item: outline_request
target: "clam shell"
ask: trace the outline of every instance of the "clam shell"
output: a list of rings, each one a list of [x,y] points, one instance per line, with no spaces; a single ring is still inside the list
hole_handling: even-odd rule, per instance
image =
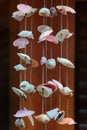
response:
[[[73,94],[73,92],[69,87],[65,86],[62,91],[61,89],[60,92],[64,95],[68,96],[72,96]]]
[[[55,7],[51,7],[50,9],[50,13],[52,17],[57,16],[58,15],[57,11]]]
[[[50,97],[51,94],[53,93],[51,88],[49,88],[43,85],[40,85],[36,87],[37,92],[43,97],[47,98]]]
[[[61,58],[57,57],[57,62],[58,62],[66,67],[71,68],[75,68],[74,64],[69,60],[65,58]]]
[[[19,89],[15,87],[12,87],[13,92],[17,95],[25,100],[27,99],[27,97],[25,93]]]
[[[56,122],[60,122],[64,119],[65,113],[65,111],[61,110],[63,111],[60,111],[55,115],[54,120],[58,121]]]
[[[56,34],[55,39],[58,43],[62,43],[68,36],[70,32],[69,31],[68,29],[63,29],[61,30]]]
[[[41,56],[40,64],[42,65],[46,64],[47,60],[47,59],[44,55],[42,58]]]
[[[56,63],[55,59],[51,58],[52,59],[48,59],[46,63],[46,67],[49,69],[54,69],[56,67]]]
[[[25,15],[24,13],[19,11],[16,11],[12,13],[12,18],[13,18],[18,21],[20,21],[18,22],[22,21]]]
[[[37,30],[39,31],[37,32],[43,33],[44,32],[52,29],[52,27],[45,25],[41,25],[39,26],[38,26]]]
[[[25,129],[25,123],[23,119],[20,118],[15,120],[15,125],[18,127],[24,127]]]
[[[30,93],[34,92],[35,86],[26,81],[22,81],[19,86],[20,86],[20,89],[29,93]]]
[[[53,119],[58,112],[59,110],[59,108],[55,108],[53,109],[52,109],[46,112],[47,116],[51,119]]]
[[[22,30],[24,31],[19,32],[17,35],[21,37],[26,37],[27,38],[34,39],[34,37],[32,31]]]
[[[45,124],[49,122],[50,120],[50,118],[45,114],[41,114],[36,116],[35,115],[35,119],[41,123]]]
[[[59,123],[59,124],[64,125],[65,124],[69,125],[73,125],[77,123],[72,119],[73,118],[67,117],[65,118],[60,122]]]
[[[27,47],[25,46],[29,44],[29,40],[26,38],[20,38],[16,39],[13,43],[13,46],[15,47],[19,47],[17,48],[20,49]]]
[[[26,54],[21,53],[17,53],[17,54],[20,58],[21,59],[27,64],[30,64],[31,60],[29,56]]]
[[[55,7],[60,11],[58,12],[60,12],[65,15],[67,15],[67,12],[69,12],[73,14],[77,12],[72,8],[68,6],[60,5],[59,5]]]
[[[50,15],[50,10],[49,9],[44,7],[45,8],[41,8],[39,11],[39,15],[41,16],[44,16],[49,17]]]
[[[14,69],[17,71],[23,71],[27,69],[27,68],[20,64],[16,65],[15,64]]]
[[[39,36],[39,40],[38,43],[39,43],[45,40],[47,36],[48,36],[53,32],[52,28],[51,30],[48,30],[44,32]]]

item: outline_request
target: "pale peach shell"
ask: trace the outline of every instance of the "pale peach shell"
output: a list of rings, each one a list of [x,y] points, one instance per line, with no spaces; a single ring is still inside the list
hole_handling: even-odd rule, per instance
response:
[[[21,127],[25,128],[25,123],[23,119],[21,118],[15,120],[15,124],[17,127]]]
[[[72,119],[73,118],[67,117],[65,118],[60,122],[59,123],[59,124],[64,125],[73,125],[77,123]]]
[[[36,61],[36,60],[32,58],[31,60],[31,64],[32,68],[37,68],[39,65],[38,61]]]
[[[75,65],[69,60],[65,58],[61,58],[57,57],[57,62],[58,62],[66,67],[71,68],[75,68]]]
[[[27,68],[20,64],[18,64],[14,66],[14,69],[17,71],[23,71],[27,69]]]
[[[41,25],[39,26],[38,26],[37,30],[39,31],[37,32],[43,33],[44,32],[52,29],[52,27],[45,25]]]
[[[27,100],[27,97],[25,93],[21,90],[15,87],[12,87],[13,92],[17,95],[25,100]]]
[[[56,34],[55,39],[57,42],[57,43],[61,43],[68,37],[69,33],[70,33],[68,29],[63,29],[61,30]]]
[[[59,91],[64,95],[69,96],[73,96],[73,91],[67,86],[66,86],[61,90]]]
[[[41,123],[46,124],[50,121],[50,118],[45,114],[42,114],[35,116],[35,119]]]
[[[69,12],[73,14],[77,12],[72,8],[68,6],[60,5],[59,5],[55,7],[60,11],[58,12],[60,12],[65,15],[68,13],[66,12]]]
[[[18,21],[20,21],[18,22],[22,21],[25,15],[24,13],[19,11],[16,11],[12,13],[12,18],[13,18]]]
[[[39,15],[41,16],[44,16],[49,17],[50,15],[50,10],[49,9],[44,7],[45,8],[41,8],[39,11]]]
[[[34,39],[34,37],[32,31],[23,30],[17,34],[18,36],[22,37],[31,38],[29,39]]]

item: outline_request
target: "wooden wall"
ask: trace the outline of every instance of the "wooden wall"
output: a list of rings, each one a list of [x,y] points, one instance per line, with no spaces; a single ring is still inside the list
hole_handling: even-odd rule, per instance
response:
[[[13,86],[18,87],[19,85],[19,73],[14,70],[13,67],[15,64],[19,63],[19,59],[16,54],[18,51],[17,49],[13,47],[12,42],[17,38],[17,34],[20,30],[20,24],[16,21],[11,18],[11,16],[12,12],[16,11],[16,5],[20,2],[17,0],[14,1],[10,0],[10,130],[17,130],[17,128],[14,123],[15,119],[13,116],[13,115],[19,108],[19,98],[12,92],[11,87]],[[36,29],[38,25],[42,24],[42,18],[39,18],[37,14],[35,14],[35,16],[33,18],[33,30],[35,37],[35,39],[33,45],[33,54],[32,56],[39,61],[40,61],[40,57],[42,53],[42,45],[37,45],[37,42],[39,34]],[[36,93],[37,94],[32,95],[32,108],[37,114],[37,115],[41,113],[41,103],[42,101],[40,96]],[[32,83],[36,85],[36,86],[41,83],[41,65],[39,68],[35,69],[33,69],[32,74]],[[65,130],[70,130],[68,129],[74,130],[74,126],[61,126],[59,125],[55,122],[51,121],[48,125],[48,129],[53,129],[58,130],[56,129]],[[75,36],[73,36],[69,41],[69,58],[73,63],[74,61],[74,49],[75,51],[74,44]],[[35,125],[33,128],[27,119],[26,120],[27,124],[26,125],[26,130],[30,129],[34,130],[38,129],[39,130],[41,129],[44,130],[44,126],[35,120]],[[69,14],[69,29],[71,32],[75,32],[75,16],[71,14]],[[59,13],[57,18],[54,18],[53,24],[54,30],[54,34],[56,34],[56,32],[60,30],[60,15]],[[70,87],[74,90],[74,70],[69,69],[69,83]],[[51,71],[53,72],[48,71],[48,80],[52,78],[58,79],[58,66],[57,64],[57,68],[53,70]],[[69,106],[69,115],[74,118],[74,95],[73,98],[70,99]],[[43,5],[42,1],[27,1],[30,6],[41,8]],[[56,59],[60,52],[60,48],[59,45],[52,45],[53,47],[53,57]],[[58,101],[58,92],[56,92],[53,96],[53,102],[52,106],[53,108],[59,105],[57,103]],[[63,66],[62,68],[62,82],[65,86],[66,78],[66,70]],[[66,109],[65,97],[62,97],[62,109]],[[69,6],[73,7],[74,9],[75,5],[75,1],[74,0],[69,2]],[[63,28],[66,28],[66,18],[64,15],[63,20],[64,20],[63,24]],[[51,104],[49,103],[50,99],[47,99],[47,103],[46,110],[48,110],[50,109],[49,105]],[[66,43],[64,43],[63,48],[63,56],[67,55],[65,53]],[[53,2],[54,6],[60,4],[60,1],[54,0]],[[50,56],[50,45],[48,45],[48,52],[47,54],[49,58]],[[27,26],[29,30],[30,27],[30,21],[31,20],[27,21]],[[29,102],[28,100],[25,104],[28,109],[29,107]],[[29,79],[29,72],[30,72],[28,68],[27,79],[28,81]],[[30,44],[27,49],[27,53],[30,54],[29,50],[30,46]],[[47,6],[50,7],[50,2],[49,3],[48,1]],[[48,18],[48,24],[50,24],[50,20]],[[23,23],[22,25],[22,29],[24,27]],[[20,128],[19,128],[20,130],[22,129]],[[65,0],[64,2],[66,2]]]

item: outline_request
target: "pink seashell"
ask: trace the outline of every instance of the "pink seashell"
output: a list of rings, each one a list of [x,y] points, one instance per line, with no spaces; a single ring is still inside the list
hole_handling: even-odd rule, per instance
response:
[[[43,56],[42,58],[41,56],[40,64],[42,65],[46,64],[47,60],[45,56]]]
[[[13,43],[13,46],[15,47],[19,47],[17,48],[20,49],[27,47],[25,46],[29,44],[29,40],[26,38],[20,38],[16,39]]]
[[[54,79],[52,79],[53,83],[57,86],[58,86],[59,90],[63,90],[64,87],[63,86],[61,83]]]
[[[56,42],[55,37],[54,35],[48,35],[45,40],[50,41],[48,42],[52,42],[56,44],[57,44],[57,40]]]
[[[33,8],[30,6],[26,4],[18,4],[17,7],[18,10],[24,13],[28,13],[33,11]]]
[[[31,110],[29,110],[25,109],[27,110],[20,109],[22,110],[18,110],[14,116],[15,117],[19,117],[17,118],[23,117],[30,116],[35,113],[35,112]]]
[[[64,125],[65,124],[69,125],[73,125],[77,123],[71,118],[67,117],[65,118],[60,122],[59,123],[59,124]]]
[[[69,12],[73,14],[77,12],[72,8],[68,6],[59,5],[57,6],[56,6],[59,11],[60,12],[65,15],[68,13],[66,12]]]

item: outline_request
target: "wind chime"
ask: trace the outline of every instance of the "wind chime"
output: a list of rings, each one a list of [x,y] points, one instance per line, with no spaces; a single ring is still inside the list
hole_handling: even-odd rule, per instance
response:
[[[46,124],[52,120],[56,121],[56,122],[61,125],[63,124],[72,125],[77,123],[70,117],[69,116],[69,99],[72,95],[73,97],[73,92],[68,85],[68,77],[69,79],[68,73],[69,73],[68,69],[74,69],[75,67],[73,63],[67,58],[69,58],[68,49],[69,51],[68,43],[68,39],[72,37],[74,33],[70,33],[69,29],[68,28],[69,24],[68,19],[68,12],[73,14],[76,13],[75,10],[70,7],[69,6],[68,0],[67,1],[66,5],[63,5],[63,0],[61,0],[61,4],[57,5],[53,5],[53,0],[50,1],[50,8],[47,7],[47,0],[44,0],[43,5],[44,6],[39,9],[33,7],[33,0],[32,1],[32,6],[28,5],[28,4],[27,0],[25,0],[25,3],[20,0],[20,2],[17,6],[17,11],[13,12],[12,16],[16,21],[20,22],[20,32],[17,34],[18,38],[13,42],[13,46],[17,48],[20,51],[16,54],[20,59],[20,63],[16,65],[15,64],[14,69],[20,73],[20,79],[19,88],[15,87],[12,87],[13,92],[20,97],[20,109],[14,115],[15,118],[16,116],[15,125],[18,127],[26,127],[23,117],[27,117],[30,121],[33,127],[34,125],[34,118],[39,122],[46,125]],[[40,34],[38,39],[37,44],[42,46],[42,54],[40,58],[40,64],[39,66],[39,62],[32,57],[33,51],[33,44],[35,39],[33,25],[34,21],[33,20],[35,13],[38,13],[39,17],[43,18],[43,23],[37,27],[37,32]],[[36,93],[42,97],[42,107],[41,105],[42,110],[41,114],[38,115],[32,109],[32,95]],[[33,85],[32,78],[32,68],[39,68],[40,65],[42,69],[42,80],[38,86]],[[53,31],[53,22],[54,18],[58,17],[59,12],[61,16],[60,21],[60,30],[58,30],[55,35],[51,34],[56,32]],[[52,95],[57,91],[58,91],[58,95],[59,103],[58,103],[56,108],[52,108]],[[53,44],[58,48],[59,46],[60,52],[60,53],[57,58],[58,59],[53,58]],[[66,69],[66,84],[65,87],[62,83],[62,67],[63,65]],[[61,110],[62,95],[66,96],[66,110]],[[58,70],[59,74],[58,79],[53,77],[52,74],[58,63]],[[27,101],[27,95],[29,95],[29,99],[30,105],[28,110],[24,105],[24,101]],[[50,110],[46,111],[47,104],[46,99],[50,98]],[[66,55],[64,59],[63,57],[63,44],[65,44],[66,42]],[[66,17],[66,27],[63,28],[63,15],[67,16]],[[50,45],[50,55],[48,55],[48,42]],[[51,77],[50,75],[50,80],[48,80],[49,78],[48,70],[50,71]],[[48,25],[48,19],[50,19],[50,25]],[[33,117],[34,112],[36,115],[33,119]],[[29,77],[27,77],[27,73],[29,73]],[[30,20],[29,22],[28,24],[28,20]]]

